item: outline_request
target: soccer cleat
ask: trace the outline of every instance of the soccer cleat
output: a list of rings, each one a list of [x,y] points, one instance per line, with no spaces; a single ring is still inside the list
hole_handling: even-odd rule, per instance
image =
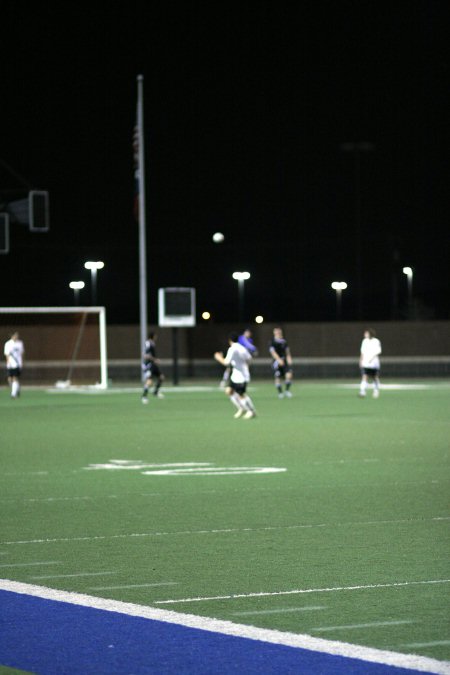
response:
[[[146,397],[142,397],[141,400],[143,404],[148,404],[148,398]]]
[[[292,392],[288,390],[285,393],[285,397],[290,398],[292,398]]]
[[[278,394],[278,398],[280,399],[284,398],[284,394],[285,393],[281,392],[279,393]]]
[[[359,392],[358,397],[361,398],[365,398],[366,396],[365,392]]]
[[[244,419],[250,419],[256,417],[256,415],[254,411],[248,410],[244,415]]]
[[[379,396],[379,390],[377,389],[376,388],[373,392],[373,398],[378,398]]]
[[[239,418],[243,415],[244,415],[245,410],[243,408],[239,408],[235,414],[234,413],[234,418],[238,419]]]
[[[155,392],[154,395],[156,397],[162,399],[164,398],[164,394],[163,394],[160,392]]]

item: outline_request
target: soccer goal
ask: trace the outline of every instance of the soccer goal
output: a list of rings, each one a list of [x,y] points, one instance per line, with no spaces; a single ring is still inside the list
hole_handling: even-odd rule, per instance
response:
[[[106,389],[108,385],[106,324],[106,312],[104,307],[0,307],[0,334],[4,344],[14,332],[18,332],[24,344],[25,352],[23,375],[23,383],[53,385],[61,389],[76,386],[94,386],[100,389]]]

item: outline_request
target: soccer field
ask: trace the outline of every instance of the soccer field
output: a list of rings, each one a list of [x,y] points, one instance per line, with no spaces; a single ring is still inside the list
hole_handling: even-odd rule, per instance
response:
[[[259,414],[254,420],[233,419],[234,409],[217,384],[165,388],[165,399],[151,398],[148,406],[141,405],[139,389],[84,393],[24,389],[21,400],[10,400],[7,389],[0,390],[1,439],[1,506],[0,569],[4,591],[41,587],[247,626],[409,655],[413,654],[443,662],[450,659],[449,610],[449,480],[450,382],[385,383],[379,399],[358,399],[356,387],[342,382],[296,382],[292,399],[278,400],[273,384],[255,381],[249,391]],[[0,664],[33,671],[33,656],[23,644],[14,663],[0,647]],[[128,672],[182,672],[168,666],[166,670],[132,670]]]

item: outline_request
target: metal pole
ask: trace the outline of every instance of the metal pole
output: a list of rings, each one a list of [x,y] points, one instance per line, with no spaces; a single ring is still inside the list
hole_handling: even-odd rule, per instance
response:
[[[92,267],[91,272],[91,301],[93,306],[97,306],[97,269]]]
[[[362,309],[363,305],[362,296],[362,264],[361,219],[361,200],[360,157],[360,149],[356,143],[354,152],[355,160],[355,226],[356,256],[356,273],[357,281],[356,285],[357,295],[357,316],[360,321],[362,318]]]
[[[101,374],[101,388],[106,389],[108,385],[107,357],[107,349],[106,326],[106,313],[105,308],[102,308],[100,312],[99,318],[100,330],[100,352]]]
[[[341,308],[342,294],[342,290],[337,288],[336,293],[336,317],[339,322],[341,318]]]
[[[239,304],[239,323],[243,322],[244,318],[244,285],[245,281],[243,279],[239,279],[238,282]]]
[[[173,326],[172,331],[172,341],[173,363],[173,385],[177,386],[179,382],[178,361],[178,328]]]
[[[139,209],[139,280],[140,302],[140,332],[141,356],[145,350],[145,342],[147,338],[148,323],[147,316],[147,286],[146,251],[146,226],[145,203],[145,177],[144,154],[144,130],[143,93],[143,76],[138,74],[137,79],[138,94],[137,115],[138,149]]]
[[[413,274],[412,272],[407,276],[408,292],[408,299],[409,317],[410,319],[414,318],[413,305]]]

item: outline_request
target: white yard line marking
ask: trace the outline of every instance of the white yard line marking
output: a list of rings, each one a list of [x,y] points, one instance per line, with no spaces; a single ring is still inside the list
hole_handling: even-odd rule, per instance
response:
[[[391,621],[383,621],[367,623],[332,626],[327,626],[309,629],[314,632],[325,632],[343,630],[348,630],[365,628],[382,627],[386,626],[407,624],[416,623],[412,620],[393,620]]]
[[[272,609],[264,610],[242,611],[236,612],[232,612],[232,616],[238,616],[267,615],[285,613],[293,613],[309,611],[318,611],[327,609],[327,606],[303,606],[305,607],[285,608]]]
[[[426,647],[443,646],[450,645],[450,640],[436,640],[438,641],[421,642],[407,643],[401,646],[409,647],[414,648],[421,648]]]
[[[32,576],[31,579],[38,580],[64,578],[84,577],[91,576],[104,576],[109,575],[116,574],[116,572],[106,571],[100,572],[85,572],[69,574],[44,575],[42,576]]]
[[[112,586],[90,587],[89,590],[96,591],[110,590],[121,589],[142,588],[147,587],[154,587],[169,586],[178,585],[178,582],[156,582],[154,583],[130,584],[116,585]]]
[[[41,562],[18,563],[0,564],[0,568],[14,568],[18,567],[41,566],[46,566],[57,565],[62,564],[62,561],[45,561]]]
[[[8,580],[0,580],[0,589],[16,593],[108,611],[189,627],[216,633],[293,647],[323,653],[358,659],[369,662],[378,663],[417,670],[438,675],[450,675],[450,664],[426,657],[399,653],[313,637],[312,636],[259,628],[216,619],[175,612],[81,594],[55,590]]]
[[[450,579],[439,579],[437,580],[423,580],[404,582],[397,582],[378,584],[357,585],[351,586],[323,588],[301,589],[296,589],[284,591],[266,592],[259,592],[243,594],[236,594],[217,596],[194,597],[188,598],[178,599],[160,600],[154,601],[154,604],[174,604],[226,600],[232,600],[244,598],[264,597],[303,594],[345,591],[356,591],[370,589],[382,588],[405,587],[415,585],[439,584],[450,583]]]
[[[306,529],[366,526],[404,523],[406,524],[425,523],[450,520],[450,516],[437,516],[430,518],[411,518],[387,520],[363,521],[350,521],[342,523],[295,524],[290,525],[270,526],[255,528],[226,528],[206,530],[201,530],[149,532],[108,535],[101,535],[55,538],[47,538],[27,540],[4,541],[0,542],[0,545],[18,545],[55,543],[73,541],[94,541],[112,539],[151,537],[172,536],[184,536],[226,534],[259,532]]]

